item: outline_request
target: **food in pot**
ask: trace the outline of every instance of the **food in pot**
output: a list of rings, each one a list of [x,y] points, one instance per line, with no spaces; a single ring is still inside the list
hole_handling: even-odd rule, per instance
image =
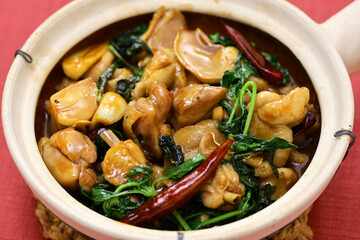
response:
[[[231,24],[218,21],[214,25],[223,28],[213,32],[189,15],[174,9],[167,10],[160,8],[153,16],[148,26],[140,25],[97,43],[85,44],[70,52],[54,70],[58,82],[51,95],[42,93],[38,107],[45,109],[44,130],[37,145],[47,167],[59,184],[85,205],[110,218],[138,226],[170,230],[193,230],[217,226],[241,219],[265,208],[284,195],[298,180],[311,159],[317,140],[320,116],[314,92],[309,83],[301,84],[277,61],[277,57],[257,49],[257,42],[250,42]],[[211,19],[207,16],[201,15],[198,19]],[[54,74],[50,74],[48,81],[53,81]],[[41,99],[45,99],[44,108],[41,104]]]

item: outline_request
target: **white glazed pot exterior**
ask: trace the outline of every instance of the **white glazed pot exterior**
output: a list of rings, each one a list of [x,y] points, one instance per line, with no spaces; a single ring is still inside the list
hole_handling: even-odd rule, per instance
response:
[[[57,12],[39,27],[21,49],[33,57],[33,63],[28,64],[20,56],[16,57],[8,75],[3,95],[3,119],[4,131],[9,148],[15,162],[21,173],[32,190],[45,205],[56,215],[65,222],[79,231],[95,239],[246,239],[259,239],[276,231],[300,215],[321,193],[330,181],[338,168],[350,142],[347,136],[334,139],[334,133],[341,129],[352,129],[354,114],[354,105],[351,84],[343,62],[319,26],[290,4],[281,0],[219,0],[215,1],[201,0],[153,0],[76,0]],[[169,8],[202,13],[224,17],[247,24],[264,31],[278,39],[290,49],[302,63],[311,78],[319,100],[322,118],[319,145],[314,157],[306,172],[287,194],[267,208],[242,220],[216,228],[185,232],[151,230],[123,224],[105,217],[89,209],[70,196],[55,180],[46,167],[39,153],[35,137],[34,124],[36,104],[43,84],[51,70],[62,56],[77,43],[94,32],[110,24],[129,17],[152,12],[163,5]]]

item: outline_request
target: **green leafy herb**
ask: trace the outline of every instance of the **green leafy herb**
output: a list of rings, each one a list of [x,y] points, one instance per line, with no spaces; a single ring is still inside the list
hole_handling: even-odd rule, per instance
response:
[[[215,44],[220,44],[224,46],[236,46],[235,44],[229,37],[220,35],[220,33],[218,32],[214,34],[210,34],[209,37],[211,41]]]
[[[247,214],[254,208],[255,204],[250,205],[251,194],[250,190],[249,192],[247,192],[246,196],[242,198],[242,200],[237,210],[220,215],[203,222],[201,222],[196,226],[193,229],[195,230],[203,228],[210,225],[230,219],[236,217],[237,220],[242,218],[243,217]]]
[[[165,179],[171,179],[177,181],[179,180],[199,166],[206,158],[203,154],[200,153],[195,155],[188,159],[180,165],[176,166],[170,166],[163,171],[164,176],[157,179],[153,182],[153,186],[154,185],[158,182]]]
[[[221,86],[224,87],[228,88],[228,91],[226,97],[227,100],[235,100],[238,92],[243,86],[246,80],[240,72],[236,72],[235,70],[226,70],[223,75],[221,80],[220,83]]]
[[[275,190],[276,186],[271,186],[270,184],[266,184],[265,186],[258,191],[257,195],[257,199],[255,209],[255,211],[259,211],[264,208],[270,205],[275,201],[271,199],[271,195]]]
[[[128,62],[117,50],[114,46],[115,45],[110,44],[109,46],[108,44],[108,49],[114,54],[117,59],[129,69],[134,75],[138,75],[140,72],[140,70],[135,66]]]
[[[111,52],[136,76],[140,75],[140,71],[137,67],[132,65],[129,61],[130,59],[139,53],[144,49],[150,56],[154,56],[152,52],[146,43],[139,38],[145,32],[147,28],[144,24],[131,30],[121,34],[112,39],[111,43],[108,47]],[[131,80],[134,82],[134,79]]]
[[[242,78],[241,73],[237,72],[233,70],[226,70],[224,73],[220,82],[220,85],[223,87],[228,88],[234,83],[240,83],[238,84],[242,87],[244,83],[244,79]]]
[[[103,203],[113,198],[130,194],[140,194],[146,197],[154,197],[157,193],[151,185],[151,181],[153,174],[153,170],[149,167],[144,167],[134,166],[128,173],[126,176],[128,182],[120,186],[113,191],[107,189],[107,184],[99,184],[92,188],[91,195],[87,195],[94,203],[96,205]]]
[[[144,70],[143,70],[139,72],[138,73],[138,74],[134,76],[124,79],[119,80],[116,84],[115,88],[115,92],[116,92],[122,96],[127,102],[131,101],[132,97],[131,96],[131,92],[135,87],[136,83],[137,83],[140,81]]]
[[[256,177],[253,168],[247,165],[239,159],[236,158],[235,154],[232,159],[234,170],[238,173],[240,180],[245,186],[247,193],[251,195],[251,200],[253,203],[253,207],[252,205],[251,209],[254,213],[268,206],[274,202],[270,196],[274,191],[276,187],[269,184],[267,184],[262,188],[259,189],[260,183],[259,178]],[[243,202],[239,204],[239,209],[240,209]]]
[[[101,75],[97,82],[98,93],[97,100],[99,102],[101,101],[102,95],[104,91],[105,86],[108,81],[111,77],[116,68],[118,68],[121,66],[121,62],[119,60],[115,60]]]
[[[184,229],[182,230],[188,231],[193,230],[190,227],[181,215],[181,214],[176,210],[172,212],[173,215],[182,227]]]
[[[268,184],[265,187],[259,190],[253,190],[247,191],[239,205],[237,210],[220,215],[216,215],[212,218],[206,221],[202,222],[198,220],[201,215],[199,214],[196,215],[196,218],[191,221],[187,220],[190,227],[195,230],[203,228],[207,226],[216,224],[217,223],[227,221],[235,217],[237,221],[238,220],[244,217],[252,212],[256,212],[269,205],[273,202],[270,198],[270,194],[272,193],[275,188]],[[196,219],[198,221],[193,221]]]
[[[245,127],[247,116],[248,112],[246,108],[247,103],[243,100],[242,103],[243,115],[241,115],[232,119],[232,121],[228,121],[226,120],[221,122],[219,125],[218,129],[223,132],[228,134],[231,133],[236,133],[243,132]],[[223,100],[220,102],[220,106],[221,106],[227,110],[229,114],[234,110],[233,106],[232,106],[227,102]]]
[[[244,59],[241,61],[237,61],[235,64],[235,70],[228,70],[225,72],[223,77],[228,78],[232,74],[234,79],[237,78],[237,79],[241,78],[246,80],[249,76],[253,75],[256,76],[260,76],[257,70],[241,52],[238,60]],[[280,71],[283,75],[283,82],[279,85],[285,85],[291,82],[290,76],[286,68],[282,67],[278,61],[276,55],[271,55],[265,52],[260,52],[265,58],[271,64]],[[215,44],[220,44],[224,46],[236,46],[232,40],[229,37],[220,35],[221,34],[217,32],[217,33],[209,35],[210,40]],[[231,98],[231,93],[236,93],[236,90],[230,90],[228,97]],[[255,46],[255,42],[249,42],[254,48]],[[242,84],[238,83],[237,89],[241,88]],[[233,73],[236,72],[241,72],[242,76]],[[224,81],[229,81],[229,79],[224,79]],[[228,87],[230,86],[225,86]]]
[[[163,151],[166,157],[173,159],[176,166],[180,165],[180,164],[184,163],[184,156],[181,150],[181,146],[175,144],[174,140],[171,136],[167,135],[162,135],[159,140],[159,144]]]
[[[275,137],[270,140],[264,140],[256,137],[252,135],[238,134],[235,135],[230,133],[229,137],[235,140],[232,146],[232,148],[237,154],[241,154],[237,157],[246,156],[256,152],[270,152],[270,164],[274,172],[276,177],[279,178],[279,174],[276,168],[273,164],[273,160],[276,149],[298,148],[297,146],[281,138]]]
[[[243,78],[246,80],[252,75],[256,76],[260,76],[259,72],[257,70],[246,57],[241,51],[235,63],[235,71],[240,72]]]
[[[230,115],[228,120],[222,122],[219,126],[219,130],[231,134],[229,133],[235,134],[240,132],[240,130],[245,134],[247,133],[249,128],[252,116],[254,110],[257,90],[257,87],[255,83],[251,81],[249,81],[238,91],[235,102],[233,107],[228,106],[224,107],[232,111],[229,112]],[[246,92],[250,92],[251,100],[249,110],[250,111],[246,112],[246,104],[242,101],[243,97]],[[241,108],[241,114],[237,118],[235,115],[237,111],[239,104]],[[251,93],[249,89],[250,85],[252,88]]]
[[[201,222],[201,216],[205,214],[207,214],[213,217],[215,217],[221,215],[220,211],[216,209],[211,209],[204,206],[202,202],[201,196],[201,192],[200,191],[196,193],[194,197],[189,200],[188,202],[178,209],[178,211],[183,217],[191,229],[196,229],[197,227]]]
[[[163,172],[164,176],[173,180],[179,180],[185,176],[187,174],[199,166],[206,158],[203,154],[199,153],[191,157],[180,165],[176,166],[170,166]]]
[[[124,184],[114,189],[112,185],[108,183],[103,179],[98,185],[92,188],[91,194],[88,194],[85,190],[81,190],[81,193],[86,197],[91,200],[92,207],[94,208],[98,205],[102,204],[102,208],[105,215],[115,219],[119,219],[130,211],[136,208],[142,204],[145,200],[141,200],[141,203],[133,203],[126,197],[130,194],[136,194],[147,198],[154,197],[157,193],[154,186],[159,181],[169,178],[176,180],[180,180],[184,176],[193,170],[203,162],[207,158],[201,154],[197,154],[182,164],[173,168],[169,168],[164,171],[164,176],[155,180],[152,184],[153,170],[149,167],[134,166],[126,175],[127,183]],[[175,219],[180,220],[181,215],[177,214]],[[186,227],[185,222],[181,222],[182,227]]]
[[[281,138],[277,137],[275,137],[270,140],[264,140],[256,137],[252,135],[238,134],[236,135],[230,135],[230,137],[235,139],[235,141],[233,145],[232,144],[232,149],[237,152],[241,152],[245,155],[249,155],[255,152],[271,152],[276,150],[277,149],[297,148],[297,146]]]
[[[240,180],[243,184],[249,188],[255,190],[259,188],[260,182],[259,178],[256,177],[253,169],[244,163],[244,162],[237,158],[237,155],[233,155],[232,159],[232,163],[234,170],[238,173]]]
[[[153,56],[152,52],[146,43],[140,39],[140,36],[147,30],[147,26],[145,25],[140,25],[129,31],[123,33],[119,35],[112,39],[112,45],[114,46],[121,56],[127,60],[128,60],[133,57],[139,53],[144,49],[145,49],[150,56]]]
[[[221,86],[224,87],[228,88],[228,92],[226,96],[227,100],[235,100],[237,97],[239,91],[243,86],[249,77],[253,75],[255,76],[259,76],[259,74],[257,70],[245,56],[241,51],[235,63],[235,67],[234,70],[229,70],[225,71],[220,83]]]
[[[132,211],[137,208],[144,203],[144,198],[142,198],[136,203],[130,201],[130,197],[128,195],[125,195],[114,198],[112,198],[104,202],[103,206],[102,206],[104,213],[105,216],[116,220],[119,220]]]

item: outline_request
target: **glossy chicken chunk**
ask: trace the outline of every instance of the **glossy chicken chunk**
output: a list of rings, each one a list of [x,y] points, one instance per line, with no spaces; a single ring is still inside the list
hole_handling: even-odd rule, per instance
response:
[[[164,134],[171,135],[171,128],[166,124],[164,124],[171,107],[173,97],[172,96],[163,84],[158,83],[154,83],[150,90],[149,97],[145,98],[140,98],[135,101],[131,101],[128,105],[128,109],[124,117],[123,126],[125,135],[143,147],[144,152],[148,155],[159,159],[162,155],[162,151],[159,145],[159,137]]]
[[[206,156],[209,156],[211,152],[215,150],[221,144],[226,141],[226,137],[224,133],[220,132],[218,129],[219,122],[212,120],[204,120],[195,125],[187,126],[176,131],[173,137],[176,144],[181,146],[182,151],[186,159],[187,159],[196,154],[201,153]]]
[[[185,73],[183,68],[177,60],[176,56],[173,50],[169,48],[165,48],[155,53],[152,59],[145,69],[140,82],[136,84],[135,88],[132,92],[132,97],[135,99],[148,96],[150,89],[152,85],[155,81],[162,83],[169,89],[174,89],[184,87],[186,84],[186,80]]]
[[[66,189],[74,192],[79,186],[85,190],[90,191],[92,187],[96,185],[97,181],[97,177],[94,171],[90,168],[92,163],[96,162],[97,156],[96,147],[90,139],[86,135],[71,128],[67,128],[52,135],[49,139],[45,137],[41,138],[38,144],[39,149],[46,165],[56,180]]]
[[[111,50],[107,50],[98,62],[92,67],[88,70],[84,76],[84,78],[91,78],[95,81],[99,81],[98,80],[104,71],[111,65],[115,58],[113,54],[109,51]]]
[[[283,196],[296,182],[298,180],[298,176],[294,170],[290,168],[278,168],[279,176],[279,178],[277,178],[273,175],[267,178],[261,180],[261,184],[260,185],[261,187],[267,185],[265,184],[269,184],[273,186],[276,186],[275,191],[271,194],[271,199],[276,200]]]
[[[270,102],[258,109],[258,114],[260,119],[270,124],[275,125],[284,125],[295,126],[301,122],[305,117],[308,111],[307,104],[308,106],[310,96],[309,91],[305,86],[300,88],[296,88],[290,92],[286,95],[280,97],[281,99]]]
[[[67,87],[61,90],[54,94],[50,98],[50,102],[53,116],[58,124],[66,126],[71,126],[79,121],[84,120],[90,120],[97,108],[97,103],[96,99],[98,91],[95,81],[91,79],[85,79]]]
[[[238,55],[238,51],[234,48],[225,49],[225,46],[213,44],[206,34],[199,29],[195,31],[180,29],[174,43],[174,49],[177,56],[182,65],[199,79],[202,83],[219,83],[225,71],[234,68],[234,64]]]
[[[141,37],[142,40],[146,41],[149,47],[155,52],[164,48],[172,48],[176,36],[180,28],[186,28],[186,21],[182,13],[175,9],[165,11],[165,7],[161,7],[161,8],[157,10],[152,19],[147,30]]]
[[[96,127],[101,124],[107,126],[105,125],[110,125],[119,121],[124,115],[126,111],[127,107],[127,102],[118,94],[114,92],[106,92],[102,98],[98,108],[97,109],[92,119],[90,127],[90,130],[92,130]]]
[[[127,140],[125,141],[121,141],[116,145],[110,148],[107,152],[104,159],[101,164],[105,179],[112,184],[116,186],[119,186],[127,182],[125,175],[135,166],[146,166],[146,160],[140,148],[131,140]]]
[[[65,74],[72,79],[75,80],[79,79],[82,75],[92,67],[96,62],[100,60],[107,50],[107,46],[108,44],[106,41],[105,43],[97,44],[87,47],[76,52],[69,56],[62,62],[62,66]]]
[[[257,112],[253,116],[251,124],[250,123],[249,133],[257,137],[265,140],[269,140],[275,137],[278,137],[286,140],[289,142],[293,142],[293,133],[291,128],[285,125],[271,125],[259,119]],[[274,157],[274,166],[279,167],[283,167],[289,158],[291,149],[276,149]]]
[[[173,105],[175,120],[174,125],[178,128],[193,124],[205,118],[209,114],[211,114],[210,111],[225,95],[227,93],[227,89],[222,87],[217,87],[211,86],[204,84],[193,84],[179,89],[175,96],[174,100]]]
[[[234,204],[238,204],[245,192],[244,186],[239,180],[239,175],[235,171],[231,164],[221,164],[218,168],[214,175],[201,187],[202,195],[202,202],[206,207],[214,209],[219,207],[226,203]]]

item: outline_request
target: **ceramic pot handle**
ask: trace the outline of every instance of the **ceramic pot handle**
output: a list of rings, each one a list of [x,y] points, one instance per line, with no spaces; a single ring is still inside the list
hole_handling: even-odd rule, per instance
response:
[[[330,18],[325,22],[320,25],[325,31],[331,41],[339,53],[343,60],[349,74],[352,74],[360,70],[360,0],[356,0],[350,4],[342,10]]]

